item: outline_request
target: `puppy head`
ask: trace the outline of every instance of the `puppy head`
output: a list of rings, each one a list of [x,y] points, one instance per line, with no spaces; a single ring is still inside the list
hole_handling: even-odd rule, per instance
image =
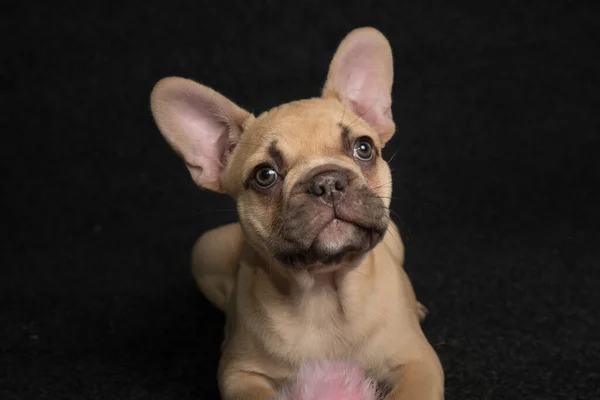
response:
[[[167,78],[156,84],[151,97],[152,111],[158,126],[167,141],[184,160],[195,182],[202,187],[229,194],[236,200],[241,224],[249,243],[257,250],[288,266],[313,268],[361,257],[378,243],[387,229],[391,186],[391,174],[388,166],[381,156],[381,150],[396,130],[391,114],[391,92],[393,73],[391,49],[385,37],[373,28],[362,28],[353,31],[341,42],[333,58],[321,97],[284,104],[255,117],[212,89],[182,78]]]

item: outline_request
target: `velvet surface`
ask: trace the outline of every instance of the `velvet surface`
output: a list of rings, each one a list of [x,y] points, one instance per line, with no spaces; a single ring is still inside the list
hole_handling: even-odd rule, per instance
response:
[[[236,219],[234,204],[225,197],[196,188],[181,161],[168,147],[155,127],[148,105],[153,83],[168,75],[188,76],[212,87],[256,114],[283,102],[318,95],[335,48],[346,33],[358,26],[373,25],[388,36],[395,55],[394,116],[398,130],[383,155],[391,161],[395,185],[392,206],[406,242],[406,267],[420,300],[431,309],[423,329],[439,354],[445,368],[447,399],[596,399],[600,397],[597,363],[600,356],[599,306],[600,260],[598,131],[600,127],[598,91],[600,85],[599,6],[593,2],[411,2],[399,1],[295,2],[291,7],[275,0],[255,2],[20,2],[2,15],[5,40],[2,105],[3,247],[0,269],[0,397],[6,399],[217,399],[216,371],[224,319],[198,292],[189,273],[189,253],[194,240],[205,230]]]

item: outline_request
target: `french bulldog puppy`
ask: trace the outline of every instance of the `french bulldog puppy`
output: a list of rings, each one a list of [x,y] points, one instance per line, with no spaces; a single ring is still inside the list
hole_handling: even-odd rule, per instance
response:
[[[387,400],[438,400],[443,398],[444,375],[439,359],[421,330],[420,317],[424,312],[403,269],[404,249],[398,230],[390,219],[389,205],[392,192],[391,174],[381,150],[396,131],[391,111],[393,60],[389,41],[375,28],[359,28],[349,33],[340,44],[332,60],[321,97],[289,102],[255,117],[214,90],[189,80],[173,77],[162,79],[151,92],[151,109],[158,127],[172,148],[181,156],[198,186],[229,195],[236,201],[240,222],[208,231],[197,240],[192,253],[192,271],[203,294],[226,314],[225,336],[218,371],[219,389],[223,400],[265,400],[274,398],[279,388],[297,373],[299,365],[315,360],[346,360],[358,364],[373,378],[389,389]]]

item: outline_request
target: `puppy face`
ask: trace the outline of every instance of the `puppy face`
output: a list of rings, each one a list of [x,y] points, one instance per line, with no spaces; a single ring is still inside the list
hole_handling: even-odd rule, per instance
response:
[[[392,55],[388,42],[382,34],[371,28],[361,28],[350,33],[342,42],[333,58],[321,97],[287,103],[255,117],[210,88],[179,78],[168,78],[158,83],[152,94],[152,110],[160,130],[171,145],[184,159],[195,181],[201,186],[228,194],[236,199],[241,223],[249,243],[263,254],[273,257],[283,265],[298,268],[314,268],[360,257],[376,245],[387,229],[391,184],[389,167],[381,157],[382,148],[396,130],[391,115],[391,87],[393,79]]]
[[[285,104],[260,115],[245,131],[230,159],[225,178],[227,192],[235,194],[242,226],[253,245],[271,254],[283,265],[296,267],[336,263],[348,257],[360,256],[377,244],[387,228],[389,199],[391,192],[391,178],[389,168],[381,157],[382,141],[378,134],[355,114],[337,101],[326,99],[312,99]]]

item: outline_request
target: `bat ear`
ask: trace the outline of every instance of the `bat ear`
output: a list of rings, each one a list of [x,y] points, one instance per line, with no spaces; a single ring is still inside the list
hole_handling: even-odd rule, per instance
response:
[[[194,180],[198,185],[215,191],[222,192],[221,178],[230,155],[242,135],[244,124],[252,115],[212,89],[187,79],[172,77],[161,80],[156,84],[151,95],[151,111],[160,131],[172,148],[183,158]]]
[[[326,82],[323,89],[322,98],[336,98],[364,120],[378,133],[384,142],[388,141],[395,131],[395,125],[392,117],[391,106],[392,101],[391,96],[393,80],[393,57],[389,43],[383,34],[374,28],[366,27],[353,30],[342,40],[331,62]]]

